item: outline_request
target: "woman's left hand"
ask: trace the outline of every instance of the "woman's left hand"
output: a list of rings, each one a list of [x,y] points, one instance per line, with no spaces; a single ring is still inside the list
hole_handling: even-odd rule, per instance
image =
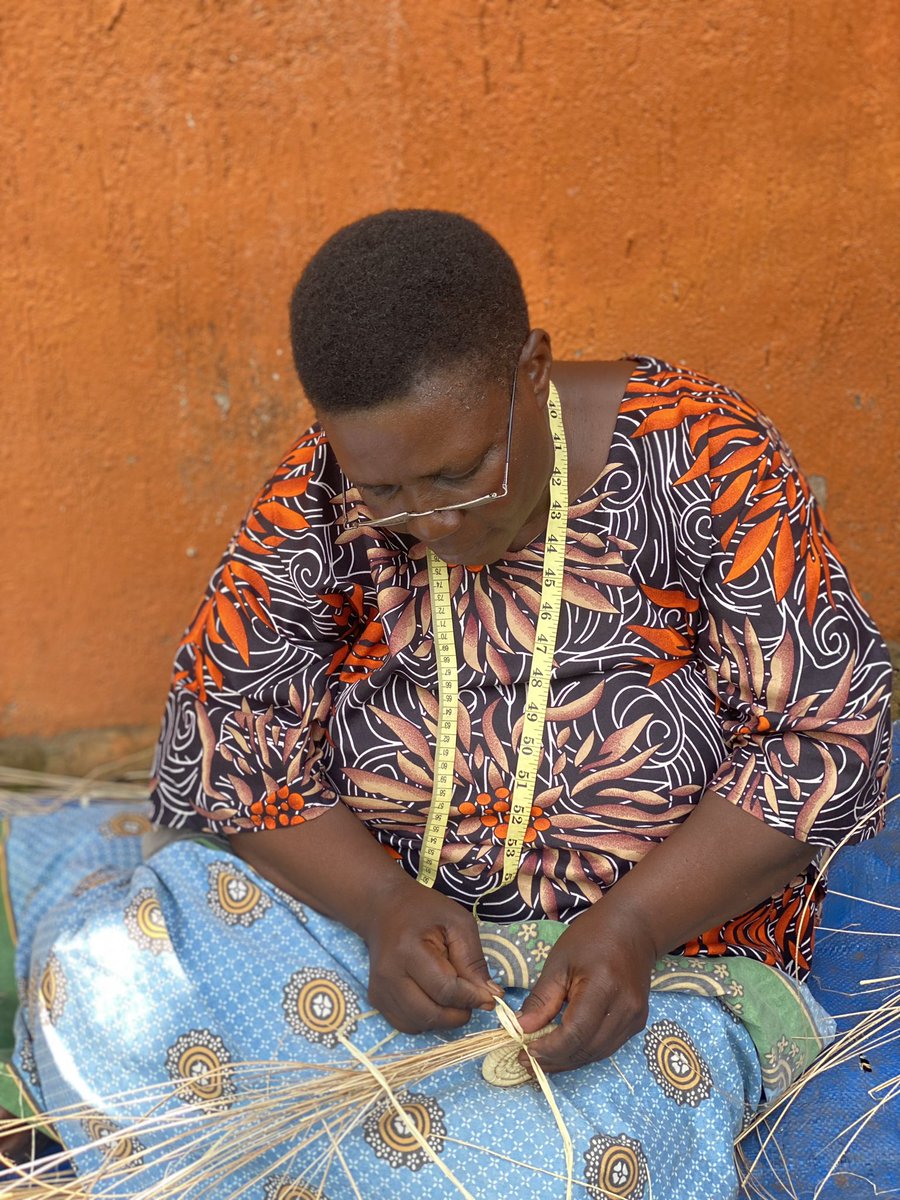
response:
[[[530,1034],[554,1020],[566,1003],[560,1027],[532,1046],[532,1053],[546,1072],[556,1072],[570,1069],[611,1056],[628,1039],[645,1027],[648,1016],[651,970],[658,956],[651,935],[633,913],[619,911],[608,895],[572,923],[552,949],[539,978],[518,1014],[523,1030]]]

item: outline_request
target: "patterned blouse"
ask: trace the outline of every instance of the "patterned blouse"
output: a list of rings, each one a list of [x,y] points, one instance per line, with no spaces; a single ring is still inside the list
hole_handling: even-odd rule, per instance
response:
[[[497,891],[541,586],[542,540],[487,566],[455,566],[449,571],[460,669],[455,791],[436,887],[469,907],[485,892],[478,915],[493,921],[575,918],[679,825],[708,788],[789,835],[825,848],[873,835],[887,783],[889,666],[885,648],[847,578],[806,481],[771,423],[734,391],[682,368],[640,356],[619,409],[607,465],[593,485],[569,505],[564,591],[541,762],[518,876]],[[396,531],[342,530],[336,521],[347,484],[322,431],[315,425],[298,440],[262,490],[228,547],[178,651],[154,769],[155,820],[161,825],[223,833],[297,825],[342,802],[407,870],[415,875],[431,793],[438,701],[425,547]],[[814,865],[754,910],[698,937],[683,953],[748,956],[805,975],[823,891]]]

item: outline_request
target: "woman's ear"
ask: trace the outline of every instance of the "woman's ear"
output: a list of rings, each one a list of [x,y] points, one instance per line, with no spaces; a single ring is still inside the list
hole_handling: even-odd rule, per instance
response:
[[[552,364],[552,355],[550,335],[544,330],[535,328],[530,332],[520,355],[518,368],[520,379],[524,374],[530,381],[534,395],[541,405],[547,405]]]

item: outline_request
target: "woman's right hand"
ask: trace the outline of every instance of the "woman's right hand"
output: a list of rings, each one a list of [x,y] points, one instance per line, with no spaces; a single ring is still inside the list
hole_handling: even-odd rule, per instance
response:
[[[369,1001],[401,1032],[464,1026],[475,1007],[490,1008],[502,989],[490,981],[474,916],[454,901],[421,885],[403,871],[359,820],[342,803],[303,824],[279,830],[233,835],[232,848],[262,875],[293,896],[362,936],[370,956]]]
[[[460,1027],[468,1022],[473,1008],[492,1009],[495,997],[503,994],[501,987],[491,982],[473,915],[454,901],[417,883],[395,867],[397,877],[380,888],[357,927],[368,947],[370,959],[368,1000],[400,1032],[411,1033]]]

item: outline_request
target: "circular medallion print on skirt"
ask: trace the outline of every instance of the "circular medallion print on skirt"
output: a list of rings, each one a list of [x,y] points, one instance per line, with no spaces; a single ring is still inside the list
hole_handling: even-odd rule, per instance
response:
[[[283,992],[283,1011],[288,1024],[294,1032],[306,1037],[309,1041],[333,1048],[338,1044],[337,1032],[349,1035],[355,1031],[361,1010],[355,995],[336,972],[327,969],[303,968],[292,975]]]
[[[117,1123],[101,1114],[95,1114],[81,1120],[82,1128],[91,1142],[102,1142],[95,1148],[104,1155],[106,1166],[114,1166],[123,1171],[131,1171],[143,1166],[143,1154],[147,1148],[136,1138],[128,1135],[114,1136],[123,1132]]]
[[[670,1019],[654,1023],[647,1031],[644,1040],[644,1052],[651,1073],[667,1097],[679,1105],[685,1104],[695,1107],[710,1096],[712,1087],[712,1077],[708,1066],[697,1050],[687,1032]]]
[[[378,1158],[385,1159],[392,1168],[405,1167],[415,1172],[430,1160],[406,1122],[401,1117],[390,1100],[386,1099],[378,1104],[367,1119],[364,1126],[364,1137]],[[409,1121],[435,1154],[442,1152],[447,1131],[444,1122],[444,1112],[433,1098],[422,1094],[406,1093],[398,1097]]]
[[[100,827],[101,835],[108,838],[140,836],[150,832],[153,827],[148,817],[138,810],[133,813],[117,813]]]
[[[311,1190],[301,1182],[292,1180],[289,1176],[283,1174],[271,1177],[266,1181],[263,1200],[327,1200],[325,1193],[318,1190]]]
[[[227,925],[248,927],[260,918],[271,908],[272,902],[251,879],[229,862],[218,861],[211,864],[208,869],[209,889],[206,899],[212,912]]]
[[[138,891],[130,901],[125,911],[124,918],[129,937],[142,948],[156,954],[172,950],[165,919],[156,894],[152,888],[145,888]]]
[[[585,1175],[588,1195],[594,1200],[643,1200],[648,1176],[647,1163],[640,1141],[623,1134],[614,1137],[604,1134],[598,1134],[593,1137],[585,1154]]]
[[[232,1057],[223,1040],[208,1029],[190,1031],[180,1036],[167,1051],[166,1066],[170,1078],[179,1083],[177,1093],[181,1099],[210,1110],[230,1107],[236,1094],[233,1078]]]
[[[68,996],[68,992],[66,980],[62,967],[56,955],[51,952],[46,962],[40,978],[39,989],[39,994],[43,1009],[51,1025],[56,1025],[63,1013]]]

